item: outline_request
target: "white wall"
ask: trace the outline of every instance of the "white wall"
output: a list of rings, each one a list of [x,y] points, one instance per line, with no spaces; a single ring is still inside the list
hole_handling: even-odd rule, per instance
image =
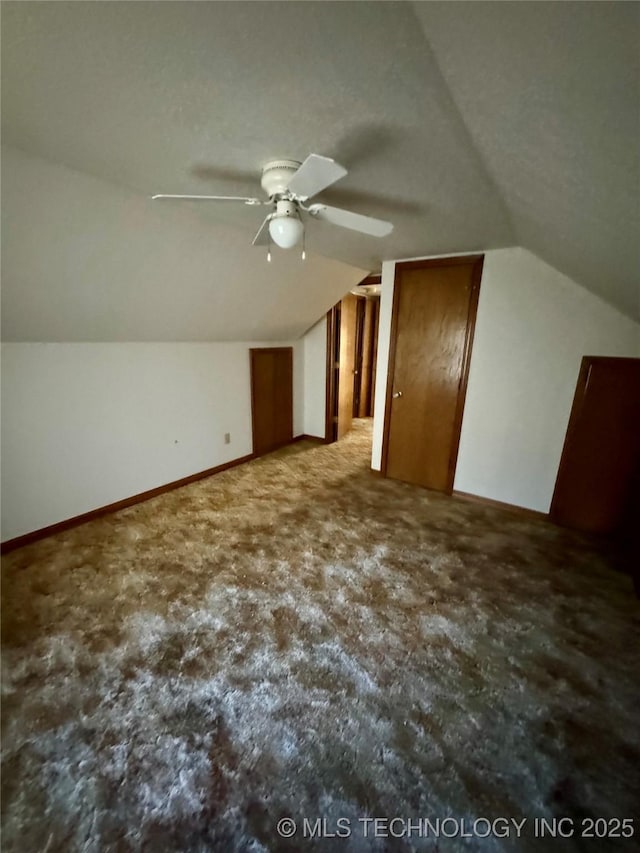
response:
[[[375,471],[381,469],[384,420],[386,403],[386,388],[387,384],[393,297],[395,269],[395,260],[382,263],[381,278],[381,286],[378,329],[378,343],[376,365],[372,453],[372,467]]]
[[[326,391],[326,315],[308,331],[304,337],[304,433],[313,436],[324,438],[325,434]]]
[[[582,355],[640,356],[640,327],[526,250],[508,249],[486,252],[454,489],[545,512],[550,505]],[[395,261],[383,265],[382,293],[372,468],[380,469]]]
[[[304,338],[300,338],[299,340],[285,344],[293,347],[293,433],[294,437],[301,435],[305,432],[305,361]],[[273,346],[273,344],[267,344],[267,346]]]
[[[272,344],[228,343],[31,344],[11,343],[2,345],[2,541],[18,536],[243,456],[252,452],[249,347]],[[294,344],[294,435],[303,432],[303,349],[301,341]],[[224,445],[224,432],[231,432],[231,444]]]

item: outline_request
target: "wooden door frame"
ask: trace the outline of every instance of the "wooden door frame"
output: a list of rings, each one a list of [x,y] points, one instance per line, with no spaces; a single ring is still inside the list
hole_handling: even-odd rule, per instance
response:
[[[290,443],[293,438],[293,347],[255,347],[249,349],[250,361],[251,412],[252,430],[252,457],[258,457],[279,448],[275,447],[261,453],[256,453],[256,390],[254,378],[254,361],[256,354],[267,352],[283,352],[288,354],[289,358],[289,362],[288,366],[291,380],[292,394],[291,429],[291,438],[277,447],[285,446]]]
[[[324,444],[336,442],[337,423],[334,418],[337,410],[338,390],[338,384],[336,380],[335,354],[339,339],[339,318],[336,304],[327,312],[326,319],[326,375],[325,398],[325,429]]]
[[[381,471],[383,476],[387,476],[391,406],[398,334],[398,314],[400,294],[400,277],[404,270],[473,264],[469,310],[465,337],[462,367],[453,427],[454,439],[448,465],[448,473],[446,493],[452,495],[455,476],[471,356],[484,258],[484,254],[475,254],[400,262],[396,263],[394,274],[394,287],[390,336],[382,446]]]
[[[377,350],[377,342],[380,295],[368,295],[362,301],[364,305],[363,317],[362,344],[360,350],[360,374],[358,380],[360,397],[359,402],[359,413],[354,417],[364,417],[369,418],[373,416],[374,389],[375,379],[375,362]]]
[[[578,425],[588,385],[589,376],[592,366],[599,364],[626,363],[637,364],[640,359],[629,357],[601,356],[592,356],[586,355],[582,357],[567,428],[565,435],[559,464],[554,485],[554,490],[549,511],[549,519],[557,524],[557,489],[559,481],[567,466],[567,456],[566,452],[570,445]]]
[[[355,352],[354,363],[352,417],[356,418],[359,417],[359,413],[362,388],[362,366],[364,358],[363,348],[364,340],[364,332],[366,305],[366,296],[357,296],[355,326]]]
[[[335,375],[335,359],[334,354],[337,347],[339,336],[339,324],[336,309],[342,299],[326,313],[326,379],[325,402],[325,431],[324,444],[336,442],[337,425],[333,420],[334,414],[337,410],[338,386]],[[368,276],[358,284],[362,285],[381,284],[381,274],[373,274]]]

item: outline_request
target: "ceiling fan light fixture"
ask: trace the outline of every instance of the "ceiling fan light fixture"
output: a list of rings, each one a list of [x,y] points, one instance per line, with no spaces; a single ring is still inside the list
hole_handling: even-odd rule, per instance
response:
[[[304,229],[301,221],[297,218],[287,216],[281,217],[276,216],[270,221],[269,226],[270,235],[275,243],[280,247],[284,249],[289,249],[295,246],[299,241]]]
[[[269,220],[269,233],[274,242],[280,247],[284,249],[289,249],[295,246],[299,241],[304,231],[304,227],[299,217],[296,204],[283,199],[277,202],[275,215]]]

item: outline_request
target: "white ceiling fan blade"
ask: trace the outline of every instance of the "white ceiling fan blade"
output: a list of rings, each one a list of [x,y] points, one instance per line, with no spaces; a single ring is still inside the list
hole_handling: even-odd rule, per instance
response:
[[[269,242],[269,238],[268,225],[274,214],[269,214],[264,220],[261,225],[252,242],[252,245],[267,245]]]
[[[243,197],[220,196],[200,195],[168,194],[157,194],[152,196],[152,200],[177,200],[200,201],[229,201],[242,202],[248,205],[260,205],[269,202],[263,202],[257,198]]]
[[[336,225],[377,237],[384,237],[391,233],[394,226],[388,222],[342,209],[321,204],[315,204],[308,207],[308,212],[317,219],[324,220]]]
[[[289,182],[287,190],[303,201],[315,195],[347,174],[347,170],[330,158],[315,154],[310,154],[297,170]]]

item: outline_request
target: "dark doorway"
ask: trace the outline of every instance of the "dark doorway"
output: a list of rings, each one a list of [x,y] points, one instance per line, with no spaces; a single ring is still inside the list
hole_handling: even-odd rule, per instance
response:
[[[293,350],[290,346],[277,348],[254,348],[250,350],[251,368],[253,451],[255,455],[262,455],[291,442],[293,437]]]

